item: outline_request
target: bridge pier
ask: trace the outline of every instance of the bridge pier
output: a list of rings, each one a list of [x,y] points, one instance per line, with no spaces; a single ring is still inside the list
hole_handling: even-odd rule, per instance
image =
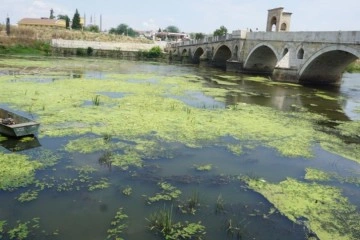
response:
[[[232,72],[241,73],[243,68],[243,63],[242,63],[238,61],[234,61],[228,60],[226,63],[226,71]]]
[[[295,68],[285,68],[275,67],[271,78],[275,81],[288,82],[295,83],[299,83],[298,74],[297,75],[298,70]]]

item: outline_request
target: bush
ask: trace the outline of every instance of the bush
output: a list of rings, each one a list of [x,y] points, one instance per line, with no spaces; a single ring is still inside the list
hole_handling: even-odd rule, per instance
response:
[[[92,47],[88,47],[87,50],[87,54],[88,56],[92,56],[93,52],[93,48]]]
[[[160,47],[158,46],[154,46],[156,47],[152,47],[149,51],[139,51],[138,55],[139,57],[152,58],[157,58],[162,56],[162,51]]]
[[[76,55],[79,56],[85,56],[86,54],[85,49],[79,48],[77,48],[76,51]]]

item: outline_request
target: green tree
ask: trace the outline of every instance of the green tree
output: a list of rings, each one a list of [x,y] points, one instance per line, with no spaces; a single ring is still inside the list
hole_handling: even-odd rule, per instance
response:
[[[89,25],[86,29],[86,30],[91,32],[95,32],[99,33],[100,31],[99,26],[97,25]]]
[[[54,19],[55,18],[54,14],[54,10],[52,8],[50,11],[50,19]]]
[[[134,37],[138,36],[138,33],[126,24],[120,24],[115,28],[111,28],[109,32],[110,33],[112,34],[123,35]]]
[[[58,14],[57,19],[62,19],[66,21],[66,28],[68,29],[70,25],[70,18],[66,15],[59,15]]]
[[[222,26],[220,28],[215,30],[213,34],[215,36],[224,36],[226,35],[228,31],[226,27]]]
[[[81,29],[82,27],[80,21],[80,16],[77,9],[76,10],[76,11],[73,17],[72,24],[71,28],[74,29]]]
[[[200,40],[205,38],[205,35],[202,33],[195,33],[195,37],[193,37],[197,40]]]
[[[180,31],[178,27],[174,26],[170,25],[172,26],[168,26],[165,30],[167,32],[175,33],[179,33]]]

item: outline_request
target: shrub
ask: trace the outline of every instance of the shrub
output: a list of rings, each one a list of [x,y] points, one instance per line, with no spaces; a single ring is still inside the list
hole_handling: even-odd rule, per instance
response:
[[[92,56],[93,52],[93,48],[92,47],[88,47],[87,50],[87,54],[88,56]]]
[[[86,54],[85,49],[79,48],[77,48],[76,51],[76,55],[79,56],[85,56]]]

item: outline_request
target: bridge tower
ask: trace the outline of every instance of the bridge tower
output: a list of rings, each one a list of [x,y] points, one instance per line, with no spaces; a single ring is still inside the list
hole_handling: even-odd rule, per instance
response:
[[[267,25],[266,31],[269,32],[273,31],[277,32],[284,31],[288,31],[290,30],[290,26],[291,18],[292,13],[287,12],[283,12],[283,9],[285,8],[279,7],[281,8],[276,8],[268,10],[268,14]]]

